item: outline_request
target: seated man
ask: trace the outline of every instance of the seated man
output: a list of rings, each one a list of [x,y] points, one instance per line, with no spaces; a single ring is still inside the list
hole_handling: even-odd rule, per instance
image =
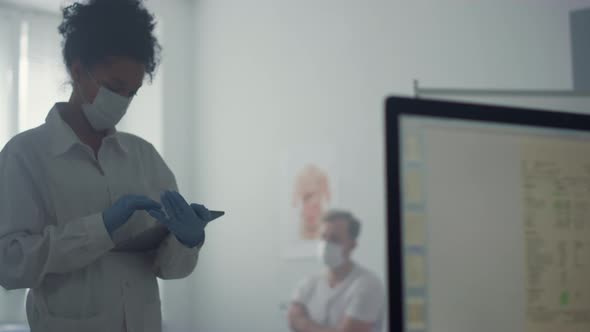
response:
[[[288,316],[290,328],[295,332],[380,332],[385,308],[385,290],[379,278],[371,272],[351,260],[351,252],[355,249],[360,231],[360,223],[351,213],[343,211],[330,211],[322,218],[322,240],[320,244],[319,257],[322,263],[327,267],[327,271],[308,277],[296,288]]]

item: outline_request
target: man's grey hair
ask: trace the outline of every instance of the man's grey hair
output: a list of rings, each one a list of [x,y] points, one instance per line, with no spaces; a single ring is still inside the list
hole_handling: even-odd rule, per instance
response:
[[[355,241],[359,237],[361,229],[361,223],[351,212],[343,210],[338,210],[334,209],[327,212],[323,216],[322,220],[329,223],[337,221],[345,221],[348,225],[348,229],[350,237]]]

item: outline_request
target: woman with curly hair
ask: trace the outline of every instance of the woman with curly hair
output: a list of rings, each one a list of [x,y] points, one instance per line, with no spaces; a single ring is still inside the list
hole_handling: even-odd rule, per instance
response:
[[[139,0],[90,0],[77,2],[63,9],[63,21],[59,27],[63,40],[63,57],[74,88],[69,101],[55,104],[43,125],[15,136],[0,153],[0,285],[7,289],[29,288],[26,308],[31,331],[65,332],[118,331],[161,331],[161,312],[157,278],[174,279],[187,277],[196,266],[199,251],[205,239],[204,229],[212,214],[203,205],[189,205],[177,191],[174,175],[152,145],[140,138],[115,129],[146,77],[152,79],[158,63],[160,47],[154,35],[155,20]]]

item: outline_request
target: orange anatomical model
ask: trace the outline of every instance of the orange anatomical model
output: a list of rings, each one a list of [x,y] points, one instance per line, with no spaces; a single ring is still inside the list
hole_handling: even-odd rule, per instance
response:
[[[320,219],[331,199],[329,179],[325,171],[312,164],[308,164],[300,170],[295,179],[295,186],[293,196],[293,207],[298,209],[299,219],[298,217],[300,235],[302,239],[309,240],[314,240],[319,238]]]

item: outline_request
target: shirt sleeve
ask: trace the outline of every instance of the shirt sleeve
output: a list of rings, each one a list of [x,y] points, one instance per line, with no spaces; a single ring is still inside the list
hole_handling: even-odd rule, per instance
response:
[[[41,200],[32,179],[31,170],[19,155],[6,151],[0,152],[0,211],[0,285],[7,289],[32,288],[40,284],[46,275],[52,273],[68,273],[88,265],[111,249],[114,245],[105,227],[100,213],[57,225],[50,224]]]
[[[363,278],[356,283],[352,298],[346,310],[346,316],[356,320],[375,323],[382,317],[385,305],[385,295],[384,290],[379,280],[372,278]]]
[[[301,304],[307,307],[311,298],[314,286],[313,277],[309,277],[299,282],[299,283],[295,288],[292,294],[292,302]]]
[[[154,262],[154,268],[157,276],[162,279],[180,279],[186,277],[191,274],[197,265],[199,253],[202,243],[194,248],[190,248],[179,242],[175,235],[169,234],[159,246],[157,252]],[[154,147],[150,144],[150,151],[152,163],[154,167],[154,177],[158,182],[158,186],[164,190],[178,190],[178,188],[174,175]]]
[[[179,242],[173,234],[169,234],[163,242],[159,246],[155,261],[156,275],[162,279],[178,279],[186,277],[191,274],[197,265],[199,253],[199,247],[189,248]]]

